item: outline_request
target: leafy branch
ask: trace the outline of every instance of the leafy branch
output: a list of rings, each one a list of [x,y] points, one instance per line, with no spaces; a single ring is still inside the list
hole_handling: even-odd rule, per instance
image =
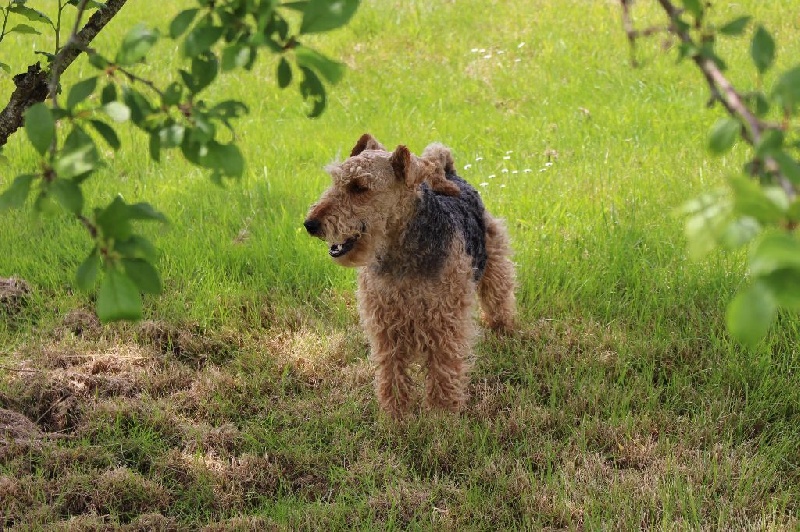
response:
[[[681,0],[681,7],[669,0],[656,0],[670,21],[668,26],[653,30],[636,30],[631,17],[632,0],[621,0],[623,23],[634,56],[636,39],[663,31],[677,37],[679,59],[690,58],[700,71],[711,93],[711,104],[719,102],[727,113],[710,128],[707,147],[715,156],[728,152],[740,137],[751,147],[752,153],[741,174],[729,176],[727,191],[707,193],[685,204],[679,212],[687,217],[686,230],[691,255],[699,258],[718,246],[728,249],[751,246],[748,263],[750,283],[739,292],[728,307],[727,322],[732,335],[745,344],[755,345],[765,336],[779,309],[800,310],[800,242],[795,231],[800,223],[800,205],[796,188],[800,183],[800,163],[798,157],[797,127],[793,120],[800,102],[800,65],[783,72],[768,93],[762,89],[764,76],[775,65],[776,43],[767,29],[758,24],[752,33],[749,50],[756,73],[755,88],[748,92],[739,91],[725,75],[727,64],[715,53],[718,38],[743,36],[753,18],[744,14],[718,27],[709,20],[711,4],[702,0]]]
[[[130,123],[149,137],[149,156],[158,163],[164,150],[178,149],[187,161],[208,171],[213,182],[240,177],[245,171],[245,159],[235,141],[234,121],[249,111],[245,103],[235,100],[208,102],[202,93],[224,73],[252,68],[262,50],[279,56],[276,77],[279,87],[290,86],[296,70],[302,75],[298,88],[310,106],[309,117],[317,117],[326,106],[325,82],[332,84],[341,80],[345,66],[300,43],[302,35],[330,31],[350,21],[360,0],[302,0],[279,4],[270,0],[197,0],[197,7],[182,10],[169,24],[169,37],[179,42],[185,65],[173,80],[149,80],[135,71],[161,37],[158,31],[141,22],[130,29],[112,57],[90,47],[91,40],[120,9],[126,0],[109,0],[104,4],[91,0],[59,0],[55,23],[44,13],[28,11],[24,0],[18,0],[4,11],[5,18],[14,13],[55,31],[56,53],[47,55],[50,70],[42,70],[38,63],[14,78],[17,88],[0,117],[0,147],[21,124],[40,160],[37,170],[17,176],[0,197],[0,210],[22,207],[33,194],[33,208],[46,212],[54,206],[69,211],[86,230],[94,246],[76,271],[76,286],[88,292],[99,282],[96,309],[101,320],[136,319],[142,317],[142,294],[160,294],[162,281],[154,265],[159,257],[153,244],[134,230],[138,221],[168,222],[165,216],[147,203],[128,203],[119,196],[107,205],[87,209],[81,185],[103,166],[92,130],[114,151],[123,148],[115,124]],[[97,73],[81,80],[62,92],[60,82],[63,71],[83,52]],[[77,9],[76,21],[64,45],[59,46],[62,10],[70,6]],[[294,33],[283,11],[290,10],[301,14],[300,28]],[[78,31],[85,10],[97,8],[84,27]],[[219,131],[224,128],[232,133],[223,138]],[[57,131],[67,131],[62,140]]]

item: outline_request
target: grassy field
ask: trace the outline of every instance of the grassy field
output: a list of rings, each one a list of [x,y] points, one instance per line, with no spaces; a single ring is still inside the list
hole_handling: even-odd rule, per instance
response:
[[[146,298],[144,323],[101,326],[94,317],[91,297],[74,289],[73,273],[91,246],[82,228],[66,215],[35,216],[29,210],[0,214],[0,277],[18,276],[34,288],[27,307],[0,315],[0,405],[7,436],[0,440],[0,528],[92,530],[436,529],[797,529],[800,525],[800,322],[789,314],[756,350],[734,345],[724,329],[724,306],[744,280],[743,255],[713,255],[701,263],[689,261],[675,206],[722,183],[744,160],[743,149],[715,159],[704,151],[705,133],[721,111],[705,107],[708,94],[692,64],[677,64],[659,37],[639,48],[640,69],[631,68],[617,1],[455,0],[443,2],[367,0],[347,28],[314,39],[316,45],[350,66],[321,119],[307,120],[297,89],[277,90],[272,60],[213,86],[208,98],[240,97],[252,111],[236,128],[249,165],[244,179],[220,189],[174,152],[155,165],[146,156],[146,138],[123,128],[124,150],[107,154],[108,166],[90,186],[89,204],[104,203],[115,195],[153,203],[172,219],[169,228],[144,227],[161,251],[165,294]],[[355,272],[332,265],[324,245],[306,235],[301,224],[307,209],[329,182],[322,166],[345,155],[366,130],[391,147],[402,142],[418,153],[434,139],[453,147],[459,173],[479,189],[489,210],[508,221],[519,275],[519,330],[511,337],[482,336],[466,411],[457,416],[417,410],[403,422],[391,422],[376,409],[366,341],[358,325],[354,298]],[[783,67],[800,55],[798,0],[716,2],[712,15],[719,23],[748,12],[774,32]],[[113,49],[126,28],[140,19],[163,26],[187,2],[132,1],[99,39],[98,48]],[[755,82],[744,40],[721,44],[733,81],[746,87]],[[4,150],[9,162],[0,175],[0,189],[36,161],[19,134]],[[142,73],[159,79],[176,67],[176,47],[165,40]],[[32,42],[2,42],[3,61],[23,71]],[[661,20],[649,1],[639,1],[636,12],[642,25]],[[70,71],[67,82],[91,70],[83,62]],[[9,94],[10,78],[2,76],[0,94]]]

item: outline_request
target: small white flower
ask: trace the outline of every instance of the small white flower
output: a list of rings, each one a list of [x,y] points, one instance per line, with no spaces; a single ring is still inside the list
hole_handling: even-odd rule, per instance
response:
[[[513,61],[516,63],[522,62],[521,61],[521,59],[517,58]]]
[[[502,158],[505,160],[510,160],[511,158],[511,157],[507,155]]]
[[[496,177],[496,174],[492,174],[487,177],[490,179],[494,179],[492,178]]]
[[[496,52],[498,55],[506,53],[503,50],[499,50]]]
[[[513,153],[513,150],[510,150],[506,151],[506,153],[507,155]]]
[[[514,170],[510,173],[514,174],[518,174],[518,170]]]
[[[506,184],[502,184],[501,183],[500,188],[505,188],[506,186]]]
[[[547,167],[549,167],[553,165],[553,163],[551,162],[546,162],[545,165]]]
[[[518,49],[523,47],[527,43],[523,42],[520,42],[517,47]]]
[[[486,51],[486,49],[482,48],[477,51],[480,53],[485,53]]]
[[[491,53],[489,54],[487,54],[482,57],[485,59],[490,59],[492,57]]]
[[[487,187],[489,183],[485,182],[483,182],[478,186],[485,187],[483,188]]]
[[[547,170],[547,169],[548,168],[544,167],[540,169],[539,172],[543,172]]]
[[[509,171],[509,170],[505,168],[500,171],[503,173],[508,173]]]
[[[471,168],[472,166],[471,164],[467,164],[464,166],[464,170],[467,170]]]
[[[528,168],[524,169],[524,172],[527,173],[531,173],[532,171],[532,169]]]
[[[481,156],[477,156],[475,160],[476,162],[479,161],[483,160],[483,157]]]
[[[477,53],[479,51],[478,48],[472,48],[471,51],[473,53]]]

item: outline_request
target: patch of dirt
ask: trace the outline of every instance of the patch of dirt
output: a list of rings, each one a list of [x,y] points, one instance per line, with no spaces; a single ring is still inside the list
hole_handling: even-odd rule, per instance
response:
[[[283,529],[269,519],[259,516],[242,516],[240,517],[235,517],[215,523],[207,525],[200,530],[204,532],[271,532]]]
[[[32,290],[29,284],[25,281],[18,278],[12,277],[10,278],[0,278],[0,312],[13,316],[26,306]]]
[[[28,360],[22,363],[20,373],[11,383],[22,411],[46,431],[71,431],[79,420],[82,409],[100,399],[114,397],[133,397],[142,392],[144,382],[156,361],[139,347],[122,345],[105,352],[82,353],[71,349],[63,350],[48,348],[36,354],[35,360]]]
[[[89,340],[96,340],[102,335],[103,327],[97,315],[92,311],[84,309],[74,309],[65,315],[60,326],[54,327],[53,334],[54,337],[60,339],[70,335]]]
[[[163,321],[148,320],[141,323],[139,327],[140,339],[146,343],[154,346],[160,352],[171,355],[182,362],[200,367],[205,366],[208,362],[219,364],[229,359],[240,346],[241,338],[236,334],[227,330],[214,334],[210,334],[197,324],[174,325]]]
[[[112,513],[118,515],[123,522],[129,522],[135,517],[143,513],[166,509],[170,501],[170,496],[167,490],[159,484],[143,477],[139,474],[125,467],[121,467],[113,470],[106,471],[93,481],[93,490],[91,494],[91,507],[101,514]]]
[[[122,527],[120,530],[124,532],[149,532],[153,531],[162,532],[178,532],[186,529],[186,527],[181,525],[173,518],[166,517],[159,513],[148,513],[140,515],[129,524]]]
[[[18,454],[17,449],[21,447],[29,449],[32,448],[36,449],[40,447],[40,443],[45,437],[45,435],[34,422],[29,419],[22,414],[9,410],[0,408],[0,461],[4,461],[10,454]]]

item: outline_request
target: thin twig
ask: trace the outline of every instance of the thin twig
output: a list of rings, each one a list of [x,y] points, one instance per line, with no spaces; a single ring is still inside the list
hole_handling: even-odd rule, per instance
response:
[[[719,101],[731,116],[740,118],[746,126],[742,132],[742,136],[746,142],[753,146],[757,145],[766,130],[775,127],[761,120],[748,108],[740,94],[725,76],[713,60],[698,53],[694,53],[691,57],[703,75],[714,99]],[[678,37],[686,46],[695,47],[695,43],[688,31],[680,29],[676,22],[682,12],[669,0],[657,0],[672,21],[669,31]],[[780,170],[779,166],[772,156],[764,156],[764,164],[767,170],[774,174],[780,185],[791,201],[797,193],[793,184]],[[621,0],[623,12],[623,22],[630,40],[635,39],[636,34],[632,27],[629,10],[630,0]]]
[[[670,33],[670,26],[651,26],[644,29],[636,29],[633,23],[630,11],[631,0],[620,0],[622,8],[622,13],[623,27],[629,43],[631,61],[632,67],[638,67],[639,64],[635,57],[636,39],[643,37],[648,37],[660,33]]]
[[[15,368],[3,365],[0,365],[0,369],[7,371],[25,373],[43,373],[42,371],[33,369],[19,368]]]
[[[130,81],[142,83],[158,94],[159,96],[163,98],[164,94],[152,81],[141,77],[126,69],[115,65],[115,70],[120,72],[126,76]]]
[[[61,52],[57,47],[55,56],[53,60],[49,90],[49,94],[53,102],[53,107],[58,107],[57,100],[58,85],[61,74],[63,71],[60,64],[64,57]],[[89,0],[82,0],[77,8],[77,12],[74,24],[64,48],[72,46],[77,42],[77,37],[81,21]],[[56,42],[58,47],[60,35],[60,31],[56,30]],[[60,10],[59,12],[59,29],[60,27]]]

